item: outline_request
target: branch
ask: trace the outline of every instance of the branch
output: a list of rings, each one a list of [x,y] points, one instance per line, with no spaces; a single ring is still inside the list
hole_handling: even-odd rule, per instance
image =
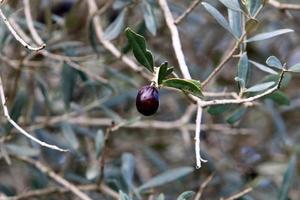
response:
[[[103,33],[103,31],[101,25],[101,20],[99,16],[97,15],[96,17],[95,14],[96,14],[98,9],[95,0],[87,0],[87,1],[89,8],[89,13],[92,18],[93,22],[93,25],[95,29],[97,38],[99,41],[103,46],[105,48],[112,54],[123,62],[129,67],[136,72],[139,73],[145,78],[149,80],[151,80],[151,78],[148,74],[143,71],[143,68],[142,68],[136,64],[133,60],[128,57],[124,55],[115,47],[113,43],[112,43],[108,40],[104,38]]]
[[[180,16],[175,19],[174,23],[177,25],[189,14],[191,13],[202,0],[194,0],[190,5]]]
[[[283,3],[279,2],[276,0],[269,0],[268,3],[269,4],[274,7],[279,9],[286,10],[300,10],[300,4],[295,4]]]
[[[15,159],[16,157],[17,159],[32,165],[43,173],[50,177],[51,178],[55,181],[63,186],[69,190],[75,195],[81,199],[84,200],[92,200],[91,198],[84,193],[78,188],[74,185],[59,175],[57,174],[51,169],[44,165],[40,162],[32,159],[31,158],[21,157],[14,155]]]
[[[225,199],[223,198],[220,199],[222,200],[234,200],[238,199],[248,193],[252,191],[253,189],[251,186],[250,188],[246,188],[246,189],[232,196]]]
[[[217,74],[231,58],[234,54],[236,50],[237,50],[239,46],[242,42],[245,37],[246,37],[247,33],[245,31],[235,44],[230,51],[226,56],[212,72],[202,83],[202,84],[203,89]]]
[[[196,120],[195,137],[195,145],[196,161],[196,168],[201,168],[201,162],[206,162],[208,161],[201,158],[200,147],[200,136],[201,128],[202,112],[203,110],[201,105],[199,102],[198,104]]]
[[[213,174],[211,175],[204,180],[204,181],[199,188],[199,189],[196,195],[194,200],[200,200],[204,190],[212,179],[214,175]]]
[[[0,76],[0,96],[3,110],[4,114],[4,115],[10,124],[16,128],[20,133],[32,140],[36,142],[42,146],[52,149],[65,152],[69,150],[63,149],[62,149],[54,145],[49,144],[38,139],[34,137],[27,132],[21,127],[10,117],[8,109],[6,105],[6,100],[3,87],[2,80]]]
[[[23,0],[24,7],[24,11],[27,24],[31,35],[34,41],[38,44],[42,46],[45,46],[45,43],[44,43],[39,35],[36,30],[34,26],[32,17],[30,8],[30,4],[29,0]]]
[[[7,27],[12,34],[15,38],[18,41],[26,48],[33,51],[38,51],[44,48],[45,48],[45,44],[41,45],[42,46],[34,47],[32,46],[26,42],[24,40],[15,30],[6,17],[2,11],[2,9],[0,9],[0,16]]]
[[[243,99],[225,99],[217,100],[205,101],[201,101],[202,108],[203,107],[205,107],[215,105],[235,104],[242,104],[252,102],[263,97],[273,93],[274,92],[279,89],[284,76],[284,74],[286,70],[284,68],[280,75],[279,79],[276,85],[273,87],[258,95]]]
[[[185,61],[185,57],[183,53],[179,35],[178,30],[174,22],[174,20],[171,12],[166,1],[167,0],[159,0],[159,4],[163,12],[166,23],[170,31],[172,39],[172,42],[173,48],[175,52],[176,58],[178,62],[179,66],[184,78],[187,79],[191,79],[191,75],[190,75],[188,67]]]

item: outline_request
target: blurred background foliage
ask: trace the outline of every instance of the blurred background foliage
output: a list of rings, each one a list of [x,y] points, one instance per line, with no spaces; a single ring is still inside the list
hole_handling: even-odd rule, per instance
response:
[[[175,199],[183,192],[190,191],[198,192],[201,184],[213,173],[213,178],[203,191],[202,199],[218,199],[229,196],[250,186],[255,190],[239,199],[299,199],[300,195],[298,178],[299,164],[295,155],[300,150],[299,141],[300,108],[299,75],[286,80],[286,85],[282,90],[286,95],[278,101],[266,98],[236,115],[231,125],[227,122],[236,106],[221,115],[215,116],[205,112],[203,120],[202,143],[203,157],[208,160],[200,170],[194,170],[195,160],[193,143],[194,115],[185,96],[180,93],[164,89],[160,90],[160,107],[158,113],[151,117],[143,117],[135,109],[135,98],[138,88],[150,83],[139,74],[133,71],[120,60],[109,53],[97,40],[94,28],[88,15],[88,7],[85,0],[31,0],[30,4],[35,26],[38,32],[47,45],[46,49],[51,55],[28,51],[15,40],[3,23],[0,24],[0,50],[1,74],[11,116],[15,120],[33,135],[46,142],[70,149],[70,153],[63,153],[41,147],[22,136],[1,117],[0,138],[0,192],[3,196],[17,196],[34,190],[57,187],[57,183],[28,162],[24,162],[21,157],[30,158],[43,164],[75,185],[97,184],[102,182],[116,192],[122,190],[121,199],[127,199],[127,195],[133,199],[163,199],[162,192],[166,199]],[[158,63],[168,60],[176,72],[180,74],[172,47],[170,35],[156,1],[152,0],[98,0],[98,7],[105,38],[112,41],[114,45],[124,53],[133,57],[123,31],[127,26],[144,36]],[[178,26],[185,55],[193,79],[203,80],[220,61],[234,41],[232,35],[224,30],[200,4],[196,9],[185,18]],[[283,28],[292,28],[295,32],[268,40],[252,43],[247,46],[248,57],[262,64],[270,55],[274,55],[289,66],[300,62],[300,42],[299,31],[300,11],[280,10],[267,4],[258,16],[259,26],[256,32],[265,32]],[[238,59],[233,57],[226,67],[206,90],[211,92],[236,91],[237,87],[234,80]],[[9,0],[2,8],[6,15],[11,19],[29,36],[29,31],[25,20],[22,0]],[[172,0],[168,2],[174,16],[179,16],[193,1]],[[26,199],[77,199],[73,194],[54,192],[45,196],[29,197]],[[112,199],[112,197],[99,190],[85,191],[93,199]],[[264,73],[251,66],[252,75],[249,83],[256,83],[265,77]],[[227,15],[227,8],[218,1],[207,1],[218,9],[222,14]],[[186,124],[178,124],[182,116],[188,116]],[[188,192],[182,195],[188,197],[196,194]],[[300,3],[296,0],[286,3]],[[74,68],[74,62],[79,68]]]

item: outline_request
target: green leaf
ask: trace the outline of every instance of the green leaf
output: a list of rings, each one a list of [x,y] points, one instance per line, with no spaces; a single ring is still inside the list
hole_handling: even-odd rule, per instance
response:
[[[266,64],[271,67],[277,68],[278,69],[282,69],[283,67],[282,63],[280,61],[277,57],[273,56],[271,56],[266,60]]]
[[[228,23],[222,14],[215,8],[209,4],[205,2],[202,2],[202,4],[206,10],[210,13],[221,26],[235,36]]]
[[[143,15],[144,20],[147,28],[150,33],[155,36],[157,31],[157,28],[156,21],[152,6],[151,5],[147,0],[142,0],[141,4],[141,8]]]
[[[203,97],[201,84],[200,81],[176,78],[172,78],[165,80],[162,82],[162,86],[167,87],[169,87],[179,89],[183,91],[194,95],[198,97]]]
[[[62,123],[61,128],[64,136],[66,140],[72,149],[77,150],[79,147],[79,142],[75,133],[74,132],[74,131],[71,125],[67,123]]]
[[[300,73],[300,63],[298,63],[294,65],[288,69],[288,71],[298,73]]]
[[[149,71],[153,72],[153,69],[154,65],[152,53],[147,49],[146,48],[146,42],[143,36],[140,35],[136,33],[129,28],[126,28],[125,32],[130,45],[133,51],[133,53],[138,62],[142,65],[146,67]]]
[[[19,91],[21,92],[18,92],[14,100],[12,108],[10,110],[10,115],[11,119],[12,119],[16,122],[18,122],[18,120],[21,115],[23,110],[25,109],[28,102],[28,95],[23,91]],[[10,132],[10,130],[14,127],[9,123],[8,122],[5,126],[5,130],[6,132]]]
[[[232,10],[241,12],[240,5],[238,0],[218,0],[228,8]]]
[[[139,187],[138,190],[140,191],[151,188],[157,187],[179,179],[180,178],[185,176],[193,172],[194,171],[192,167],[179,167],[181,168],[177,168],[169,170],[161,174],[154,177]]]
[[[133,185],[133,181],[135,165],[135,160],[132,154],[128,153],[124,153],[123,152],[121,160],[122,159],[121,171],[122,177],[126,184],[129,190]]]
[[[180,195],[177,199],[178,200],[187,200],[192,198],[195,194],[195,192],[193,191],[186,191],[181,194]]]
[[[279,74],[277,72],[272,69],[271,69],[268,67],[264,65],[251,60],[249,60],[249,62],[262,71],[272,74],[277,75],[275,74]]]
[[[208,110],[208,113],[214,116],[220,115],[221,114],[229,110],[230,109],[230,105],[212,105],[214,106],[210,106]]]
[[[70,105],[70,103],[72,99],[75,87],[77,76],[77,71],[69,66],[68,64],[64,63],[61,74],[61,88],[65,105],[66,108],[68,109]]]
[[[281,35],[287,33],[294,32],[294,30],[290,29],[281,29],[277,30],[265,33],[262,33],[252,37],[245,41],[246,42],[250,42],[259,41],[275,37],[276,36]]]
[[[285,172],[283,179],[283,181],[280,190],[278,198],[278,200],[285,200],[289,199],[288,195],[290,188],[293,183],[294,178],[295,176],[297,161],[297,159],[295,155],[293,155],[290,159],[287,169]]]
[[[158,73],[158,84],[160,85],[165,78],[172,73],[174,68],[173,67],[169,67],[168,64],[168,62],[163,62],[165,63],[162,63],[158,69],[159,70]]]
[[[39,151],[38,149],[37,149],[22,145],[10,144],[6,144],[5,146],[7,150],[8,153],[10,154],[14,154],[20,156],[30,157],[34,156],[38,156],[40,152]]]
[[[248,0],[247,2],[247,6],[248,10],[252,17],[253,16],[254,16],[258,10],[261,5],[262,7],[262,0]]]
[[[157,200],[165,200],[165,198],[164,194],[161,193],[156,199]]]
[[[95,148],[97,156],[98,158],[101,153],[104,145],[105,140],[104,142],[105,138],[104,140],[104,134],[102,129],[99,129],[96,134],[95,139]]]
[[[289,84],[291,80],[292,77],[290,73],[285,73],[281,82],[281,88],[286,88]],[[273,81],[277,83],[280,77],[279,73],[278,75],[271,75],[265,76],[263,80],[261,81],[264,82],[268,82]]]
[[[232,124],[233,124],[239,120],[243,117],[247,110],[245,107],[241,107],[237,109],[226,119],[227,123]]]
[[[244,52],[241,57],[238,64],[238,78],[239,78],[238,80],[240,88],[245,88],[247,82],[248,72],[248,59],[247,54],[248,53]]]
[[[105,30],[103,35],[106,40],[112,40],[118,37],[124,28],[125,18],[125,17],[127,13],[127,8],[123,9],[117,17]]]
[[[241,12],[229,9],[228,10],[228,18],[230,27],[232,31],[236,37],[237,38],[239,38],[242,34],[243,30],[242,19],[243,17]]]
[[[119,196],[120,200],[131,200],[128,195],[121,191],[119,191]]]
[[[245,90],[245,92],[258,92],[263,91],[271,87],[272,86],[273,86],[277,83],[273,81],[269,82],[267,82],[258,84],[251,87]]]
[[[277,91],[273,92],[273,93],[266,96],[265,98],[271,99],[272,100],[278,104],[281,105],[288,105],[290,104],[290,100],[289,99],[285,94],[280,91]]]

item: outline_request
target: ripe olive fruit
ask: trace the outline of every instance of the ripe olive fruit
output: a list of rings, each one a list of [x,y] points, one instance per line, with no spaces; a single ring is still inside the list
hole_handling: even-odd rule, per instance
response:
[[[158,90],[157,88],[153,86],[147,85],[148,86],[143,86],[143,87],[139,89],[136,99],[136,107],[139,112],[144,115],[147,116],[153,115],[158,110],[159,104],[159,95]]]

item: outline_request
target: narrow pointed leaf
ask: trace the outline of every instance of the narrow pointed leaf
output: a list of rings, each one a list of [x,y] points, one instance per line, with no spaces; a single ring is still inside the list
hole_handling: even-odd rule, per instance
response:
[[[240,86],[240,88],[244,88],[246,86],[248,74],[249,69],[248,68],[248,57],[246,51],[241,57],[238,64],[238,79],[239,77],[238,81]]]
[[[163,62],[165,63],[162,63],[158,70],[159,70],[158,75],[158,84],[160,85],[165,78],[172,73],[173,69],[173,67],[169,67],[168,62]]]
[[[114,21],[105,29],[104,34],[104,38],[108,40],[112,40],[118,37],[123,30],[124,29],[125,21],[125,17],[127,13],[127,8],[123,9]]]
[[[181,194],[180,195],[177,199],[178,200],[188,200],[192,198],[195,194],[195,192],[193,191],[186,191]]]
[[[230,105],[213,105],[215,106],[210,106],[208,110],[208,113],[214,116],[220,115],[221,114],[229,110],[230,109]]]
[[[289,68],[290,73],[291,72],[300,73],[300,63],[299,63],[297,64],[296,64]]]
[[[272,74],[277,75],[275,74],[279,74],[277,72],[272,69],[271,69],[268,67],[264,65],[251,60],[249,60],[249,62],[262,71]]]
[[[272,85],[273,87],[276,83],[273,81],[269,82],[267,82],[255,85],[245,90],[247,92],[258,92],[263,91],[271,87]]]
[[[282,69],[283,65],[282,67],[282,64],[278,58],[274,56],[270,56],[266,61],[266,64],[271,67],[277,68],[278,69]]]
[[[143,0],[141,3],[141,8],[143,15],[144,20],[146,25],[147,30],[153,35],[155,36],[156,34],[157,28],[155,16],[151,4],[146,1],[148,0]]]
[[[259,41],[272,38],[276,36],[277,36],[288,33],[295,31],[291,29],[278,29],[280,30],[271,31],[273,32],[262,33],[252,37],[245,41],[246,42],[250,42]]]
[[[170,78],[170,79],[165,80],[162,82],[162,86],[167,87],[169,87],[179,89],[183,91],[194,95],[198,97],[203,97],[201,84],[199,81],[187,79],[174,78]]]
[[[233,124],[239,120],[243,117],[247,110],[245,107],[241,107],[237,109],[226,119],[227,123],[232,124]]]
[[[202,3],[202,4],[206,10],[210,13],[221,26],[232,34],[234,35],[233,31],[231,30],[229,25],[228,23],[222,14],[215,8],[209,4],[205,2]]]
[[[230,9],[228,9],[228,18],[230,27],[236,38],[239,38],[242,34],[243,31],[242,18],[243,17],[241,12]]]
[[[240,5],[238,0],[218,0],[228,8],[232,10],[241,12]]]
[[[141,186],[139,188],[140,191],[151,188],[157,187],[179,179],[180,178],[185,176],[193,172],[193,168],[191,167],[180,167],[182,168],[177,168],[169,170],[161,174],[154,177],[145,183]]]
[[[291,186],[293,182],[296,170],[297,160],[296,156],[294,155],[293,155],[290,160],[286,171],[285,172],[283,179],[283,180],[279,194],[278,200],[285,200],[289,199],[288,194]]]
[[[147,49],[146,48],[146,42],[143,36],[140,35],[136,33],[129,28],[128,27],[125,31],[127,38],[132,49],[135,57],[140,64],[146,67],[149,71],[153,72],[154,63],[152,53]]]
[[[276,91],[271,94],[266,96],[265,98],[271,99],[272,100],[278,104],[281,105],[290,105],[290,101],[289,99],[283,92],[279,91]]]

